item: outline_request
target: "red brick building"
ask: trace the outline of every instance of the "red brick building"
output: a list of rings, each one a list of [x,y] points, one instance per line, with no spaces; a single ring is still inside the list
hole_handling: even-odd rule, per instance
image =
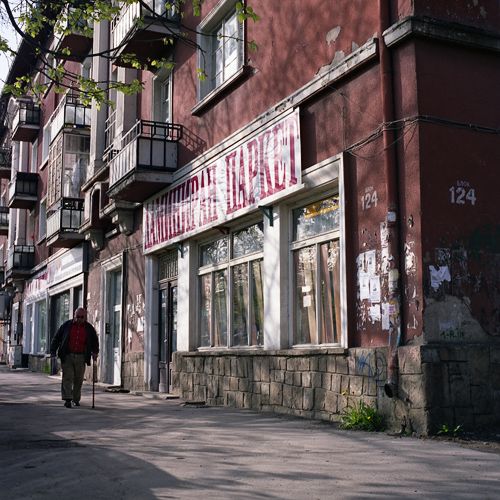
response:
[[[239,23],[233,0],[205,0],[200,18],[187,11],[182,23],[191,29],[187,39],[165,47],[161,37],[179,28],[177,17],[158,3],[145,2],[164,17],[140,28],[130,20],[141,15],[137,4],[124,8],[120,18],[94,26],[93,53],[116,47],[112,64],[99,57],[66,62],[76,71],[90,71],[97,81],[142,81],[145,89],[135,96],[112,95],[116,107],[84,107],[77,96],[55,94],[51,89],[42,98],[38,127],[19,135],[14,117],[26,104],[10,100],[4,146],[13,148],[12,180],[27,173],[38,181],[35,199],[27,206],[6,201],[18,223],[11,223],[6,256],[27,251],[27,267],[14,268],[7,257],[6,284],[12,298],[12,326],[20,329],[22,350],[32,368],[41,370],[43,346],[60,321],[83,303],[100,336],[99,379],[131,389],[167,391],[209,403],[274,410],[313,418],[336,419],[342,410],[347,393],[376,405],[394,427],[411,424],[418,432],[431,432],[444,421],[471,427],[495,422],[500,408],[499,223],[495,166],[499,156],[500,7],[497,1],[364,1],[250,2],[261,20]],[[172,58],[174,69],[155,72],[130,69],[121,57],[126,54]],[[81,52],[84,39],[53,40],[49,34],[46,44],[66,43]],[[21,60],[14,60],[9,79],[22,69]],[[198,68],[206,74],[204,82],[198,78]],[[260,50],[248,50],[253,39]],[[57,119],[61,112],[74,122]],[[47,230],[41,234],[45,210]]]

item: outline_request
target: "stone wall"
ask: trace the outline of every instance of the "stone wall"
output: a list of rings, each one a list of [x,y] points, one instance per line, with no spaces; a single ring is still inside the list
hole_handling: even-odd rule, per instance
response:
[[[348,396],[357,402],[362,395],[365,402],[376,407],[385,416],[390,430],[414,430],[421,434],[434,433],[440,424],[461,425],[466,428],[490,424],[498,420],[500,413],[500,347],[452,346],[406,346],[399,348],[399,385],[397,398],[389,398],[384,390],[387,374],[387,348],[327,349],[314,349],[275,351],[221,351],[179,352],[174,354],[173,386],[176,394],[185,399],[204,401],[208,404],[262,410],[332,421],[338,420]]]
[[[144,370],[144,352],[129,352],[123,354],[122,379],[122,384],[124,388],[134,391],[138,390],[145,391]]]

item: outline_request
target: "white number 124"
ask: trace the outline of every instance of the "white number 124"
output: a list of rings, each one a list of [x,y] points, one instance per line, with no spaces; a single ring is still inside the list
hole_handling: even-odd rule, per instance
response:
[[[472,205],[475,205],[476,198],[474,189],[469,189],[467,193],[463,187],[454,188],[456,187],[451,187],[449,190],[451,194],[451,203],[461,204],[465,204],[466,200],[470,201]]]

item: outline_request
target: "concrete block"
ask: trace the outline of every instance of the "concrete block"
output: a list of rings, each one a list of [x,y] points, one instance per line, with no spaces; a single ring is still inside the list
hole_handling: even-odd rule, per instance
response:
[[[195,386],[194,389],[194,399],[197,400],[206,401],[207,392],[206,391],[206,387],[200,386]]]
[[[311,380],[311,373],[309,372],[303,372],[302,375],[302,385],[304,388],[308,388],[312,387]]]
[[[339,392],[348,394],[350,393],[349,384],[349,377],[346,375],[342,375],[341,378],[341,391]]]
[[[421,348],[420,354],[422,363],[437,363],[441,362],[440,351],[440,347],[428,346],[420,346]]]
[[[421,369],[422,363],[421,350],[420,346],[406,346],[398,349],[399,367],[399,374],[421,374]]]
[[[326,391],[325,398],[325,410],[331,413],[337,413],[339,412],[338,403],[338,394],[335,393],[331,391]]]
[[[339,356],[336,359],[336,373],[343,374],[347,375],[349,373],[348,362],[348,358]]]
[[[303,404],[303,388],[299,387],[292,387],[292,394],[291,407],[296,410],[302,410]]]
[[[489,349],[486,347],[481,347],[471,346],[469,352],[470,376],[471,384],[475,386],[478,385],[487,385],[489,380],[490,368]]]
[[[252,387],[252,385],[250,381],[246,378],[239,378],[238,390],[241,392],[250,392]]]
[[[427,400],[426,385],[427,377],[419,375],[404,375],[400,376],[398,392],[398,396],[404,401],[408,400],[412,408],[425,408]],[[431,390],[435,391],[437,387],[432,384]]]
[[[489,387],[483,386],[471,386],[470,391],[471,398],[471,402],[473,409],[475,415],[480,414],[488,414],[493,413],[494,409],[494,402],[493,393]]]
[[[236,377],[229,377],[229,383],[230,391],[238,391],[239,383],[239,379]]]
[[[356,373],[356,359],[355,355],[351,355],[345,360],[347,361],[348,369],[348,374],[353,375],[357,374]]]
[[[331,390],[331,374],[329,373],[323,373],[322,376],[322,382],[321,387],[329,391]]]
[[[302,406],[303,410],[310,411],[314,410],[314,393],[315,393],[314,389],[310,388],[304,388],[303,393],[303,399]]]
[[[302,377],[303,373],[301,372],[295,372],[293,375],[293,385],[298,387],[302,387]]]
[[[312,372],[311,375],[311,387],[315,388],[323,386],[322,385],[322,373],[318,372]]]
[[[309,371],[310,369],[310,361],[308,357],[302,357],[304,358],[299,358],[298,366],[298,370],[301,371]]]
[[[494,391],[500,391],[500,365],[495,364],[491,364],[490,369],[490,380],[491,386]]]
[[[329,373],[335,373],[337,368],[336,367],[336,357],[333,355],[329,355],[326,359],[326,372]]]
[[[374,397],[377,395],[377,382],[369,378],[364,377],[363,380],[364,387],[363,388],[363,394]]]
[[[327,357],[325,356],[320,356],[318,360],[318,371],[322,372],[326,372],[327,370]]]
[[[469,379],[461,374],[453,374],[449,373],[450,398],[450,402],[451,406],[456,407],[466,407],[470,406],[471,402],[470,389],[470,384]]]
[[[363,393],[363,377],[357,376],[352,376],[351,378],[350,376],[349,387],[349,393],[355,396],[361,396]]]
[[[317,411],[321,411],[325,409],[325,404],[326,390],[321,388],[315,388],[314,391],[315,404],[315,408]]]
[[[350,373],[360,376],[373,376],[374,373],[376,373],[376,350],[372,348],[365,349],[356,349],[351,351],[355,360],[355,367],[353,372],[350,367]]]
[[[202,357],[199,357],[195,358],[195,371],[198,372],[203,372],[204,370],[204,360]]]
[[[281,406],[283,403],[283,387],[286,387],[282,384],[280,384],[271,382],[270,384],[270,388],[269,403],[272,405],[277,405]]]
[[[426,396],[425,407],[447,407],[451,405],[449,378],[449,366],[445,364],[426,363],[422,365],[423,390]],[[410,401],[412,401],[412,396],[410,395]]]
[[[461,425],[464,430],[473,430],[475,426],[475,422],[474,413],[471,408],[458,408],[454,410],[454,417],[453,424],[454,426]]]
[[[319,371],[319,358],[316,356],[312,357],[309,359],[310,365],[309,370],[312,371]]]
[[[285,378],[284,383],[291,386],[292,385],[293,385],[294,376],[294,372],[290,371],[286,371],[288,372],[285,372]]]
[[[270,359],[267,357],[262,360],[261,367],[261,381],[266,382],[270,382],[271,380],[270,365]]]
[[[273,372],[272,373],[271,379],[273,382],[284,383],[285,383],[285,376],[287,372],[282,370],[277,370]]]
[[[265,383],[261,383],[261,404],[263,405],[267,404],[266,405],[270,404],[270,395],[271,387],[270,389],[271,384]]]
[[[204,367],[204,371],[205,373],[210,375],[213,374],[214,370],[214,358],[212,357],[207,357],[205,360]]]
[[[292,386],[286,384],[282,386],[282,405],[286,408],[292,408],[293,400]]]
[[[500,364],[500,346],[491,346],[490,349],[490,361],[491,363]]]
[[[332,374],[331,377],[331,386],[330,390],[335,393],[339,394],[343,391],[341,390],[342,382],[342,376],[338,374]]]
[[[449,362],[448,361],[464,362],[468,360],[468,350],[465,346],[455,345],[444,345],[439,348],[438,347],[441,361]]]

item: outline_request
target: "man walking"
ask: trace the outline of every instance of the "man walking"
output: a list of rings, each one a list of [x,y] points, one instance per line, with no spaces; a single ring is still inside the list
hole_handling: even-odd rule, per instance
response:
[[[86,311],[82,308],[78,308],[75,312],[73,320],[69,320],[63,323],[57,331],[51,343],[51,356],[59,356],[63,373],[62,377],[61,394],[65,407],[71,408],[72,402],[74,406],[80,406],[81,392],[85,370],[85,364],[90,365],[91,356],[96,362],[99,350],[99,344],[97,335],[93,326],[86,321]]]

